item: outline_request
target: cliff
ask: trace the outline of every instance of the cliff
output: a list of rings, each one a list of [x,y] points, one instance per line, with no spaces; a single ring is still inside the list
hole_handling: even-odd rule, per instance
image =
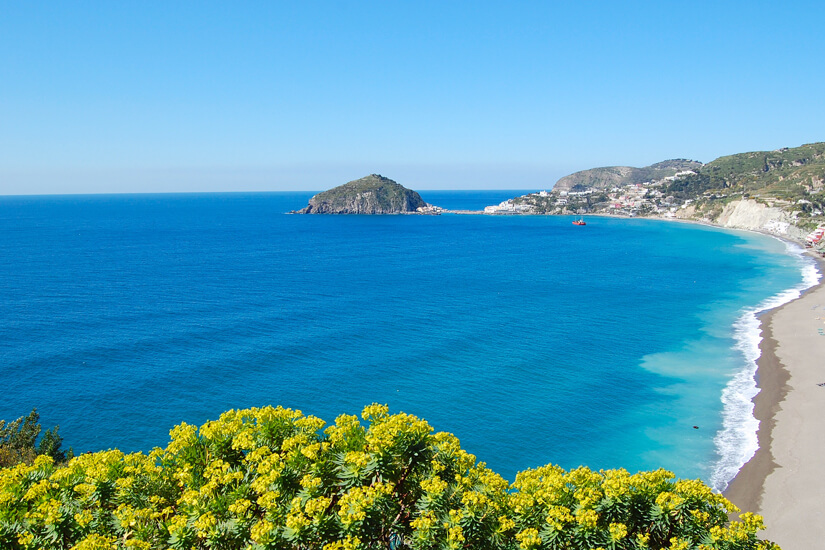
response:
[[[417,192],[406,188],[392,180],[377,174],[373,174],[317,194],[312,197],[306,207],[296,212],[302,214],[381,214],[414,213],[420,208],[425,208],[429,206],[420,196]]]
[[[703,211],[691,205],[676,212],[675,217],[681,219],[707,221],[724,228],[744,229],[758,231],[801,242],[809,232],[797,225],[799,221],[798,216],[779,207],[772,206],[749,199],[733,201],[725,205],[715,219],[708,218]]]

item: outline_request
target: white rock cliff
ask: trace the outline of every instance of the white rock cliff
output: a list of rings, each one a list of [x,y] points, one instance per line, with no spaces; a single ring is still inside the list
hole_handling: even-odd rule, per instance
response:
[[[771,207],[753,200],[748,199],[728,203],[717,220],[717,224],[723,227],[746,229],[760,231],[795,240],[800,240],[804,238],[805,232],[794,225],[796,219],[790,214],[777,207]]]

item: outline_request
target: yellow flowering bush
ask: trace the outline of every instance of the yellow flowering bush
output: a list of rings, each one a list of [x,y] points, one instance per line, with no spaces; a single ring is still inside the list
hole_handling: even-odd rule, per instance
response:
[[[755,536],[763,527],[761,517],[746,513],[738,523],[727,520],[733,505],[698,481],[675,480],[672,473],[662,470],[632,474],[624,470],[595,472],[583,467],[568,472],[554,465],[523,471],[511,485],[461,448],[458,439],[448,433],[435,433],[428,423],[410,414],[391,414],[385,405],[372,404],[360,416],[340,415],[332,426],[296,410],[268,407],[225,412],[219,419],[198,427],[182,424],[172,429],[168,446],[148,453],[124,454],[116,450],[80,455],[59,467],[49,455],[0,470],[0,548],[12,550],[58,549],[208,549],[225,550],[306,549],[330,550],[389,549],[562,549],[601,548],[614,550],[679,548],[692,549],[742,550],[775,548]]]

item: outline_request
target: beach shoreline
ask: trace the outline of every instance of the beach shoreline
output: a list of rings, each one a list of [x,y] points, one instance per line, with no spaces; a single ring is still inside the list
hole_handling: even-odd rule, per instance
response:
[[[816,428],[825,425],[825,405],[815,415],[803,417],[800,411],[810,404],[810,398],[795,393],[792,378],[804,378],[809,387],[815,372],[815,357],[825,357],[825,333],[821,336],[811,327],[803,327],[810,319],[798,317],[806,310],[815,311],[825,321],[825,260],[822,253],[807,249],[802,241],[755,228],[730,228],[705,220],[648,216],[635,218],[607,213],[591,213],[591,217],[650,220],[680,223],[730,231],[743,231],[771,237],[801,248],[804,254],[813,259],[820,277],[817,283],[801,291],[800,296],[790,301],[757,314],[761,336],[755,374],[757,393],[753,400],[753,415],[759,423],[756,452],[740,469],[722,493],[743,512],[760,513],[764,518],[767,527],[762,536],[788,550],[816,547],[825,536],[825,526],[819,528],[820,519],[815,513],[820,503],[814,501],[825,492],[825,482],[812,485],[815,489],[809,489],[805,481],[807,477],[825,478],[825,467],[817,468],[819,457],[825,455],[825,442],[800,457],[791,457],[799,450],[794,441],[798,423],[804,418],[810,441],[815,442],[823,430],[817,433]],[[804,497],[788,498],[786,485],[789,476],[793,476]],[[787,357],[786,348],[790,348],[802,361]],[[801,457],[804,467],[790,469],[789,464],[798,465]],[[821,352],[810,352],[812,346],[821,345]],[[821,379],[815,383],[825,383],[825,361]],[[822,398],[825,403],[825,387],[815,387],[823,392]],[[800,342],[791,339],[801,335]]]
[[[825,328],[825,277],[804,292],[800,297],[760,315],[762,337],[756,375],[759,392],[754,399],[754,415],[760,423],[757,434],[758,448],[755,454],[741,469],[725,491],[725,496],[741,509],[763,515],[767,526],[764,537],[775,542],[787,550],[816,547],[825,533],[817,512],[819,496],[825,491],[825,468],[819,465],[825,445],[819,438],[825,416],[825,389],[816,385],[825,381],[825,370],[817,366],[817,357],[825,357],[825,337],[819,330]],[[825,272],[825,263],[820,256],[809,255],[816,260],[819,273]]]
[[[724,493],[726,497],[744,511],[757,512],[761,507],[763,486],[766,478],[776,467],[771,449],[772,434],[775,423],[775,416],[788,391],[789,373],[775,356],[777,343],[772,334],[771,323],[774,313],[786,306],[783,305],[759,315],[761,327],[762,339],[759,345],[761,355],[757,361],[757,386],[760,392],[753,398],[754,408],[753,415],[760,422],[757,433],[758,449],[755,454],[740,470],[730,482]]]

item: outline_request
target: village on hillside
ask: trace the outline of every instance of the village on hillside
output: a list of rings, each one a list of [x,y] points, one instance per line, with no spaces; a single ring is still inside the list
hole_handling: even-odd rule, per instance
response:
[[[604,215],[624,217],[645,217],[692,220],[733,227],[737,224],[719,224],[719,218],[726,206],[745,200],[757,203],[782,215],[766,221],[760,226],[751,228],[787,237],[789,226],[801,225],[798,216],[804,212],[807,219],[823,216],[822,210],[805,199],[790,200],[759,195],[747,196],[740,191],[710,190],[690,198],[667,192],[671,183],[684,177],[697,174],[690,169],[662,179],[601,189],[594,187],[577,186],[569,190],[555,191],[541,191],[513,198],[484,208],[484,213],[494,215]],[[812,230],[800,229],[795,233],[795,239],[820,252],[825,252],[825,224],[820,224]]]
[[[683,176],[696,174],[688,170],[657,180],[602,189],[591,187],[577,186],[568,191],[542,191],[506,200],[497,205],[485,207],[484,212],[488,214],[553,214],[562,215],[607,214],[630,217],[654,215],[660,217],[676,218],[678,210],[687,208],[696,199],[680,199],[673,195],[668,195],[663,188],[666,184]],[[708,198],[725,198],[717,193],[708,193]]]

